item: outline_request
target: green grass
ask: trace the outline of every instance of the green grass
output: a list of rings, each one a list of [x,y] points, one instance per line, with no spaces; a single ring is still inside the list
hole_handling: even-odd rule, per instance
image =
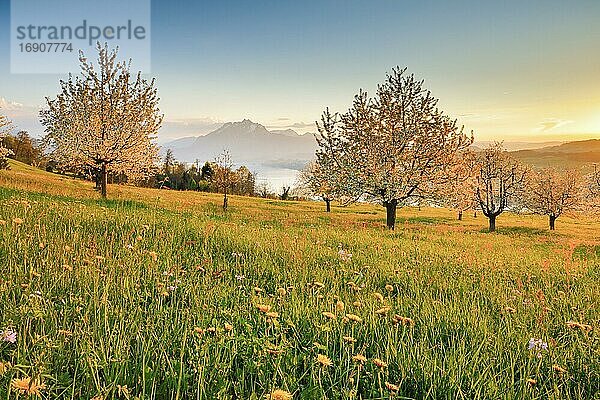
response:
[[[12,172],[0,173],[0,238],[0,329],[13,328],[18,336],[16,344],[0,343],[0,361],[12,364],[0,376],[0,399],[17,398],[10,381],[27,376],[45,384],[42,399],[126,398],[124,386],[132,399],[261,399],[278,387],[291,392],[295,399],[390,398],[386,381],[400,387],[394,398],[467,399],[596,399],[600,390],[600,267],[597,238],[598,224],[589,220],[559,219],[558,233],[546,232],[543,218],[504,215],[498,220],[499,234],[480,232],[486,220],[467,216],[463,222],[454,221],[453,212],[429,209],[401,211],[396,233],[382,229],[383,211],[374,206],[335,208],[331,216],[323,213],[323,204],[274,202],[232,196],[228,213],[219,210],[219,195],[184,194],[111,186],[109,194],[119,198],[101,202],[69,181],[58,190],[51,183],[54,176],[18,187],[23,172],[17,164]],[[540,338],[550,346],[539,358],[526,347],[530,338]],[[267,303],[280,316],[271,319],[256,308]],[[318,353],[328,356],[334,364],[326,368],[316,363]],[[567,327],[568,320],[592,325],[592,331]],[[394,324],[394,315],[412,318],[414,325]],[[351,360],[358,352],[369,359],[363,366]],[[345,321],[347,312],[361,316],[362,322]],[[372,363],[375,357],[389,364],[381,370]],[[324,310],[337,314],[335,321],[322,316]],[[353,255],[346,261],[338,252],[340,248]],[[357,342],[349,345],[342,337],[351,335]],[[386,315],[374,313],[383,307],[391,307]],[[554,364],[566,369],[565,374],[553,370]],[[345,303],[343,312],[335,307],[338,301]],[[373,293],[383,294],[383,303]]]

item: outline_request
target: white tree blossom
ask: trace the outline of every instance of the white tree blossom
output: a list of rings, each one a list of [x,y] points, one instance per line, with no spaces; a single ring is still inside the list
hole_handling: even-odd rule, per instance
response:
[[[350,200],[363,199],[381,204],[386,207],[388,229],[395,229],[396,207],[414,203],[424,198],[432,198],[446,181],[456,153],[468,147],[473,142],[456,123],[437,108],[438,101],[423,87],[423,82],[406,73],[406,69],[395,68],[387,77],[386,81],[378,87],[375,97],[371,99],[362,89],[355,97],[352,106],[346,113],[339,115],[325,111],[318,126],[319,133],[318,139],[317,162],[331,174],[334,191],[342,193]]]
[[[130,73],[130,63],[117,62],[117,50],[109,51],[108,46],[98,44],[98,68],[80,52],[81,75],[74,77],[70,75],[68,80],[61,82],[61,91],[54,100],[47,98],[48,109],[41,112],[41,120],[46,132],[45,140],[52,150],[53,157],[63,165],[82,168],[93,168],[97,173],[103,197],[106,197],[107,177],[109,173],[124,174],[131,180],[142,179],[154,171],[158,155],[158,147],[153,142],[163,119],[158,107],[159,100],[154,79],[149,82],[141,77],[141,72],[134,76]]]
[[[508,209],[512,201],[516,202],[521,194],[523,189],[528,170],[504,150],[501,143],[495,143],[478,154],[477,167],[477,184],[475,194],[480,208],[489,221],[489,231],[494,232],[496,228],[496,218],[503,212]]]
[[[585,196],[585,185],[580,173],[576,170],[570,170],[562,171],[552,168],[548,168],[538,171],[532,172],[528,178],[527,185],[527,190],[524,197],[527,208],[534,213],[548,216],[550,230],[555,230],[555,220],[564,213],[577,211],[584,204]]]
[[[12,124],[10,120],[5,116],[0,114],[0,169],[8,168],[7,157],[12,156],[12,151],[4,147],[3,146],[3,139],[9,134],[12,129]]]

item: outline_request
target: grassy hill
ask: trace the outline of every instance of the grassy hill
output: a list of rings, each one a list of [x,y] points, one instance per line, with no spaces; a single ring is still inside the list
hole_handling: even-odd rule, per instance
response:
[[[220,209],[220,195],[109,186],[110,200],[100,200],[89,183],[57,176],[13,162],[11,171],[0,171],[0,332],[16,332],[16,342],[0,341],[0,398],[15,398],[14,378],[29,378],[38,385],[43,398],[236,399],[287,399],[278,389],[291,393],[294,399],[351,398],[521,398],[590,399],[600,391],[599,339],[600,313],[600,225],[596,219],[578,216],[559,218],[556,233],[545,231],[545,218],[502,214],[497,235],[484,233],[485,221],[480,217],[457,221],[452,212],[440,209],[402,209],[395,233],[383,229],[384,211],[375,206],[334,207],[331,214],[324,213],[322,203],[286,202],[232,196],[227,214]],[[542,340],[528,349],[531,338]]]
[[[567,167],[571,168],[584,167],[588,167],[592,164],[596,163],[600,163],[600,139],[570,142],[555,146],[546,147],[538,149],[516,151],[511,153],[516,158],[526,163],[540,168],[549,167]]]

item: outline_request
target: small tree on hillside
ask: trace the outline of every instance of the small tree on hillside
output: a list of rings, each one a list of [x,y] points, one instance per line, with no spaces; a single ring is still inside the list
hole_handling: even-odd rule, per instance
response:
[[[475,193],[478,204],[482,211],[489,221],[489,231],[493,233],[496,229],[496,218],[509,207],[511,201],[516,200],[517,196],[521,193],[527,174],[527,169],[509,155],[503,148],[501,143],[496,143],[479,153],[477,159],[477,173],[476,177],[477,185],[475,189]]]
[[[549,226],[550,230],[555,230],[555,220],[564,213],[577,210],[583,203],[585,190],[581,177],[578,171],[574,170],[560,171],[550,168],[531,173],[528,178],[525,199],[527,208],[537,214],[549,216]]]
[[[464,212],[477,209],[476,190],[477,185],[476,168],[476,155],[470,151],[466,151],[459,154],[449,175],[448,181],[440,195],[440,202],[457,213],[457,219],[462,221]]]
[[[81,75],[60,82],[61,91],[54,100],[47,98],[48,109],[41,111],[41,121],[45,128],[45,140],[53,151],[53,157],[64,165],[76,167],[90,167],[98,170],[102,197],[106,198],[107,180],[108,174],[126,174],[130,179],[142,178],[149,175],[153,170],[158,156],[158,148],[152,141],[156,135],[163,119],[157,104],[159,100],[154,79],[149,82],[141,77],[141,72],[133,77],[129,71],[130,63],[116,61],[118,51],[109,51],[108,46],[97,45],[99,63],[97,67],[80,52]]]
[[[305,195],[319,197],[326,203],[326,212],[331,212],[331,201],[335,198],[334,189],[334,184],[330,183],[331,174],[327,172],[327,169],[320,166],[319,162],[313,161],[307,164],[304,169],[300,171],[297,185],[300,192]]]
[[[10,120],[5,116],[0,114],[0,169],[8,169],[8,163],[7,158],[12,155],[12,151],[4,147],[4,141],[5,137],[9,134],[12,129],[12,125]]]
[[[339,116],[325,111],[318,126],[319,131],[317,157],[318,162],[327,169],[328,173],[335,174],[335,191],[342,193],[349,199],[364,199],[382,204],[386,209],[386,226],[394,230],[397,207],[411,204],[420,199],[433,197],[446,181],[456,153],[468,147],[472,141],[457,124],[437,108],[438,101],[423,87],[423,82],[406,73],[406,69],[395,68],[378,88],[374,98],[369,98],[363,90],[357,94],[349,111]]]
[[[228,207],[228,194],[237,180],[237,176],[233,169],[233,163],[229,151],[225,150],[215,159],[215,163],[213,167],[212,177],[212,181],[217,190],[223,194],[223,210],[226,211]]]

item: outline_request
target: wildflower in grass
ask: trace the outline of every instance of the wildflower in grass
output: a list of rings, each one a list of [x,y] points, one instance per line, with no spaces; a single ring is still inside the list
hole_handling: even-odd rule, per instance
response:
[[[0,377],[2,377],[12,366],[10,362],[0,362]]]
[[[387,306],[385,307],[383,307],[375,311],[376,314],[380,315],[384,315],[388,313],[391,309],[391,307]]]
[[[24,377],[26,378],[13,379],[11,383],[11,387],[20,394],[31,395],[41,395],[41,391],[46,388],[45,384],[35,381],[28,377]]]
[[[278,295],[281,297],[285,296],[287,292],[285,288],[278,288],[277,291]]]
[[[236,274],[235,277],[238,281],[242,281],[246,278],[245,277],[244,275],[240,275]],[[205,270],[201,267],[199,267],[203,269],[201,270]]]
[[[566,323],[567,327],[571,328],[572,329],[579,329],[585,332],[591,331],[593,328],[591,325],[577,322],[575,321],[567,321]]]
[[[7,223],[5,220],[0,220],[0,226],[5,226]]]
[[[284,353],[284,350],[282,349],[271,348],[267,348],[266,350],[268,354],[275,355],[280,355]]]
[[[8,328],[1,332],[0,335],[0,340],[4,341],[5,342],[13,344],[16,343],[17,339],[17,334],[13,329],[9,328]]]
[[[364,355],[360,354],[357,354],[352,357],[353,361],[360,363],[364,363],[368,360],[367,359]]]
[[[279,313],[275,312],[267,312],[265,315],[269,318],[270,318],[274,319],[279,317]]]
[[[316,361],[323,366],[324,366],[328,367],[333,365],[333,363],[329,357],[325,355],[321,354],[318,354],[317,357]]]
[[[538,358],[542,358],[542,351],[547,351],[548,347],[548,344],[541,339],[531,338],[528,344],[528,349],[531,351],[535,351]]]
[[[230,323],[225,323],[224,326],[225,331],[230,332],[233,330],[233,325],[229,324]]]
[[[516,312],[517,310],[511,307],[507,306],[504,309],[505,312],[511,314],[517,313]]]
[[[72,331],[59,329],[58,332],[61,336],[62,335],[66,337],[69,337],[73,335]]]
[[[388,365],[387,363],[382,360],[378,358],[376,358],[372,360],[373,364],[378,367],[384,369],[382,368],[386,368]]]
[[[156,262],[158,259],[158,254],[156,252],[152,251],[151,251],[148,253],[154,262]]]
[[[554,364],[552,367],[553,370],[559,373],[563,374],[569,372],[564,368],[562,367],[557,364]]]
[[[396,385],[388,382],[385,382],[385,385],[388,390],[392,392],[397,392],[399,389],[400,388]]]
[[[336,310],[339,312],[343,312],[345,307],[344,302],[343,302],[340,300],[339,299],[336,303]]]
[[[253,289],[255,293],[261,293],[265,291],[262,288],[255,286]]]
[[[394,287],[392,286],[393,285],[387,284],[386,283],[385,288],[388,292],[392,292],[394,289]]]
[[[317,288],[320,289],[320,288],[324,288],[326,286],[322,283],[317,281],[314,281],[312,285]]]
[[[381,293],[377,292],[376,292],[373,294],[376,299],[380,302],[383,303],[384,301],[384,297]]]
[[[357,341],[356,339],[350,336],[343,336],[343,340],[348,343],[356,343]]]
[[[324,296],[320,294],[318,296],[317,294],[317,299],[321,300],[324,299]]]
[[[362,318],[357,315],[353,314],[346,314],[346,316],[348,319],[348,320],[359,323],[363,321]]]
[[[63,270],[71,272],[72,270],[73,272],[73,267],[67,264],[65,264],[61,267],[63,267]]]
[[[359,301],[355,301],[351,304],[353,304],[353,306],[358,308],[362,307],[362,303]]]
[[[287,391],[280,389],[274,389],[270,394],[266,395],[266,399],[269,400],[290,400],[293,398],[292,394]]]
[[[330,319],[336,319],[336,315],[330,312],[322,312],[322,315],[327,318]]]
[[[23,219],[19,218],[13,218],[13,221],[12,219],[13,224],[14,224],[18,226],[24,223]]]
[[[538,383],[537,382],[536,380],[531,378],[527,378],[526,382],[530,385],[533,386]]]
[[[269,305],[258,304],[257,306],[258,310],[264,313],[266,313],[270,311],[272,307]]]
[[[393,320],[394,324],[398,324],[400,323],[403,325],[413,327],[415,324],[414,320],[408,317],[404,317],[397,314],[395,316],[394,314]]]

